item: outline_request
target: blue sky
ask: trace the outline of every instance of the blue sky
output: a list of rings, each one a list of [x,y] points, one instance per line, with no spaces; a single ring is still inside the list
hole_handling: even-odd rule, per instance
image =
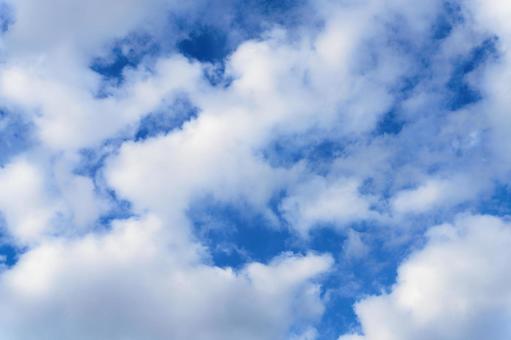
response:
[[[0,8],[0,340],[65,339],[343,340],[508,339],[511,335],[511,277],[507,268],[511,252],[510,196],[511,162],[509,85],[511,77],[511,6],[500,0],[438,0],[411,2],[400,0],[331,1],[197,0],[182,2],[172,0],[124,1],[2,0]]]

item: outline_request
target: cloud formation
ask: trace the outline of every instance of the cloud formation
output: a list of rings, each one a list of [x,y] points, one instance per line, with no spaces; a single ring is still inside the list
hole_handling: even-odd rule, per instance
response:
[[[510,333],[506,265],[510,238],[507,218],[491,207],[509,203],[507,184],[510,178],[508,98],[511,7],[500,1],[425,1],[412,4],[406,0],[322,1],[225,1],[222,6],[207,0],[177,2],[172,0],[122,1],[5,0],[0,7],[0,208],[1,215],[0,272],[0,339],[321,339],[348,333],[359,324],[360,331],[339,339],[505,339]],[[214,220],[222,213],[211,209],[203,226],[195,223],[192,207],[209,202],[254,217],[257,235],[271,235],[258,247],[270,249],[271,241],[279,245],[269,259],[247,251],[237,241],[251,238],[246,225],[235,225],[239,239],[229,237],[229,227]],[[242,255],[233,266],[217,262],[213,249],[216,242]],[[395,284],[377,294],[371,285],[399,268]],[[207,228],[216,229],[221,241],[208,236]],[[15,250],[15,256],[2,254],[4,244]],[[356,299],[355,316],[345,312]],[[403,255],[388,258],[384,254],[410,254],[400,265]]]
[[[505,339],[510,335],[509,320],[511,309],[511,292],[509,288],[510,276],[506,269],[511,240],[511,226],[506,222],[494,217],[482,216],[467,216],[458,218],[454,224],[446,224],[431,228],[428,233],[428,242],[424,248],[416,252],[400,266],[396,283],[389,293],[366,298],[357,304],[355,309],[361,323],[364,336],[353,335],[339,337],[343,340],[356,339],[473,339],[489,338],[496,339]]]

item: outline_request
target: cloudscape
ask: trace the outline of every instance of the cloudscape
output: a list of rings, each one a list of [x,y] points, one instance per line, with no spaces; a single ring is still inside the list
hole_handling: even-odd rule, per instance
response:
[[[497,0],[0,0],[0,340],[511,340],[511,10],[511,1]]]

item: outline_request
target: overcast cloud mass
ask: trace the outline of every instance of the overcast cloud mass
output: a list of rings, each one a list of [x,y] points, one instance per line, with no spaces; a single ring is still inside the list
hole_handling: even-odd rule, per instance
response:
[[[0,0],[0,340],[432,340],[509,340],[511,336],[511,6],[507,0],[220,0]]]

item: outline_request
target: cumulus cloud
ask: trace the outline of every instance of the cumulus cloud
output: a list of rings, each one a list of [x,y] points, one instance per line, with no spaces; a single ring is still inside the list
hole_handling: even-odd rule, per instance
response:
[[[53,167],[44,162],[29,161],[27,157],[19,157],[0,170],[0,183],[3,189],[0,194],[0,207],[8,230],[15,239],[22,244],[37,243],[52,233],[73,234],[89,228],[100,214],[106,207],[107,203],[100,197],[96,196],[94,185],[90,178],[69,173],[65,162],[56,163]],[[49,180],[49,171],[54,174],[53,180]]]
[[[330,182],[326,181],[321,178],[316,178],[293,188],[293,192],[285,199],[281,206],[282,212],[286,219],[304,235],[317,224],[330,224],[344,226],[357,221],[378,219],[378,213],[371,210],[371,205],[372,197],[360,194],[359,189],[360,184],[353,180]]]
[[[458,218],[454,224],[445,224],[432,228],[428,233],[428,241],[424,248],[411,255],[399,268],[397,281],[389,293],[365,298],[356,305],[356,311],[360,321],[364,335],[341,336],[340,339],[472,339],[490,338],[495,339],[506,339],[510,333],[509,322],[511,306],[509,283],[511,278],[506,267],[511,241],[511,226],[505,221],[494,217],[484,216],[469,216]]]
[[[48,199],[48,194],[44,185],[44,175],[41,171],[25,160],[21,159],[11,163],[0,172],[0,183],[2,183],[2,193],[1,204],[6,222],[12,233],[18,237],[25,239],[32,240],[40,235],[43,230],[48,227],[56,207]]]
[[[8,339],[53,339],[57,338],[96,339],[148,339],[186,338],[207,339],[273,339],[285,337],[288,329],[296,322],[308,322],[320,316],[323,310],[318,286],[312,281],[331,267],[332,261],[329,256],[309,255],[303,256],[283,255],[268,264],[250,263],[239,272],[200,264],[199,249],[192,247],[179,251],[172,243],[159,220],[154,217],[139,220],[131,220],[115,223],[112,231],[99,235],[91,235],[75,240],[53,240],[31,249],[15,267],[0,273],[0,292],[3,302],[0,311],[2,316],[0,337]]]
[[[509,55],[509,6],[500,1],[427,1],[411,4],[405,0],[311,1],[298,4],[292,20],[264,20],[262,12],[240,14],[242,1],[225,1],[226,11],[215,10],[218,20],[206,15],[213,4],[205,0],[178,2],[172,0],[124,1],[5,0],[3,7],[0,52],[0,118],[18,116],[28,127],[5,126],[14,132],[0,136],[0,150],[18,135],[32,142],[6,151],[0,165],[0,210],[6,239],[24,250],[0,272],[0,338],[13,339],[267,339],[316,339],[324,335],[316,326],[325,309],[322,279],[335,265],[331,256],[308,251],[314,228],[327,227],[348,236],[335,250],[343,261],[377,256],[372,248],[373,228],[362,233],[351,229],[355,223],[388,227],[412,225],[404,239],[420,239],[428,221],[445,219],[448,223],[430,230],[427,244],[401,265],[396,285],[387,293],[364,299],[355,306],[364,335],[344,335],[341,339],[505,338],[508,309],[504,261],[509,241],[508,223],[498,218],[475,216],[451,220],[463,210],[477,211],[498,185],[509,181]],[[247,207],[270,219],[272,227],[287,228],[290,236],[268,261],[241,263],[238,269],[217,266],[195,227],[189,208],[206,197],[241,210]],[[212,47],[230,52],[220,62],[180,51],[180,39],[197,39],[206,50],[208,27],[221,36]],[[136,134],[145,117],[161,111],[182,121],[155,133]],[[157,46],[124,65],[124,49],[141,49],[135,36]],[[288,251],[295,243],[305,244],[302,256]],[[172,104],[186,98],[190,115]],[[93,67],[101,59],[112,74]],[[397,244],[395,239],[384,239],[384,247]],[[262,21],[253,32],[251,21]],[[250,16],[243,30],[242,16]],[[214,45],[225,39],[226,46]]]
[[[191,87],[195,88],[200,81],[200,67],[187,62],[182,56],[162,61],[155,66],[154,74],[149,77],[143,69],[131,75],[129,80],[122,89],[118,89],[115,97],[98,98],[87,84],[56,80],[53,74],[47,75],[37,67],[23,66],[5,67],[0,80],[0,90],[7,105],[17,109],[21,109],[31,116],[38,129],[37,133],[40,141],[57,150],[74,150],[94,146],[134,123],[144,115],[158,108],[164,99],[169,100]]]

